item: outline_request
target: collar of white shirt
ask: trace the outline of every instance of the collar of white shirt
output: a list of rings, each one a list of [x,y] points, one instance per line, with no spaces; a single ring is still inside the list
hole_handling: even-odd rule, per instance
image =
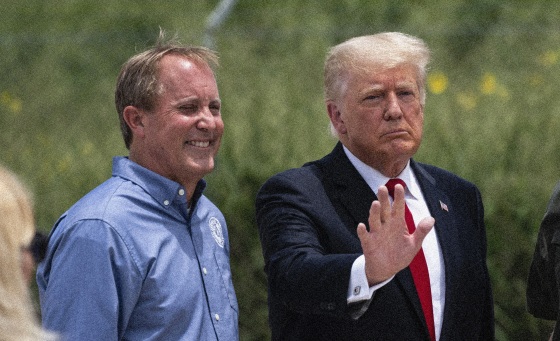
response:
[[[344,146],[343,147],[344,151],[351,162],[368,185],[374,192],[376,196],[380,186],[384,186],[390,178],[385,176],[375,169],[367,165],[355,156]],[[410,160],[409,160],[404,170],[396,177],[404,181],[407,187],[405,191],[405,197],[418,200],[422,197],[421,191],[419,185],[410,165]]]

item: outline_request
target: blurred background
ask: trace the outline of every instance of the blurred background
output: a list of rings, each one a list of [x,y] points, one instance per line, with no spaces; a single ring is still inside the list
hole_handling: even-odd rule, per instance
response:
[[[425,141],[414,159],[445,168],[477,184],[485,203],[489,253],[488,263],[494,288],[497,340],[546,340],[553,324],[533,318],[525,310],[526,279],[539,225],[555,183],[560,179],[560,1],[433,0],[395,1],[358,0],[284,1],[238,0],[221,23],[208,29],[207,21],[219,0],[163,1],[63,0],[3,0],[0,19],[0,162],[20,175],[34,192],[38,228],[47,233],[58,217],[78,199],[111,175],[111,157],[127,154],[119,131],[113,96],[115,80],[121,65],[132,55],[155,43],[160,27],[185,43],[209,45],[219,53],[222,62],[217,74],[226,129],[216,171],[207,177],[209,184],[206,194],[224,211],[230,232],[232,270],[240,307],[241,340],[268,340],[266,282],[254,214],[254,198],[262,182],[275,173],[321,157],[332,149],[336,141],[330,136],[322,91],[322,66],[327,48],[351,37],[385,31],[400,31],[423,38],[433,50],[425,112]]]

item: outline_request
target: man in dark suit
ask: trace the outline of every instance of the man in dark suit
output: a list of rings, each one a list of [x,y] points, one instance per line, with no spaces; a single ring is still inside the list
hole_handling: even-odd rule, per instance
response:
[[[534,253],[529,272],[526,293],[528,311],[535,317],[555,321],[555,328],[549,340],[560,340],[560,333],[556,330],[560,324],[560,254],[560,182],[558,182],[555,187],[551,196],[544,216],[540,226]]]
[[[413,161],[412,157],[420,146],[422,134],[426,68],[430,53],[422,40],[400,33],[382,33],[351,39],[332,48],[325,63],[325,84],[326,104],[332,130],[339,140],[333,151],[324,158],[274,176],[263,185],[256,199],[257,218],[269,289],[269,317],[273,340],[494,340],[493,302],[486,262],[486,242],[481,195],[474,185],[444,170]]]

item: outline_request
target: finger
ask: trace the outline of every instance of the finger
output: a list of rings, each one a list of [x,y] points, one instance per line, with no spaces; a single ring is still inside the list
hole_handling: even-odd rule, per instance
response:
[[[391,215],[391,205],[387,188],[384,186],[380,186],[377,193],[378,199],[380,206],[380,219],[382,223],[387,221]]]
[[[398,184],[396,186],[395,184],[394,195],[394,200],[393,204],[392,211],[393,216],[398,217],[404,217],[405,215],[405,204],[404,189],[402,185]]]
[[[365,238],[367,237],[368,232],[364,223],[359,223],[357,227],[357,232],[358,236],[361,241]]]
[[[373,230],[378,230],[381,226],[382,222],[381,213],[381,204],[379,201],[375,200],[371,203],[368,220],[370,231]]]
[[[369,232],[368,232],[365,224],[363,223],[359,223],[357,227],[357,234],[361,244],[363,250],[367,250],[369,247],[370,239]]]

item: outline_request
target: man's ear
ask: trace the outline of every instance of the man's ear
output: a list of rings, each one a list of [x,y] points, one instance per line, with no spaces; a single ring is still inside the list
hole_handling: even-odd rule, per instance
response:
[[[126,106],[123,111],[123,118],[129,127],[133,134],[133,136],[141,138],[144,136],[144,123],[146,115],[144,111],[139,109],[134,106]]]
[[[335,102],[331,100],[327,101],[327,109],[330,120],[332,125],[338,134],[344,134],[346,133],[346,129],[344,121],[341,112],[339,108]]]

